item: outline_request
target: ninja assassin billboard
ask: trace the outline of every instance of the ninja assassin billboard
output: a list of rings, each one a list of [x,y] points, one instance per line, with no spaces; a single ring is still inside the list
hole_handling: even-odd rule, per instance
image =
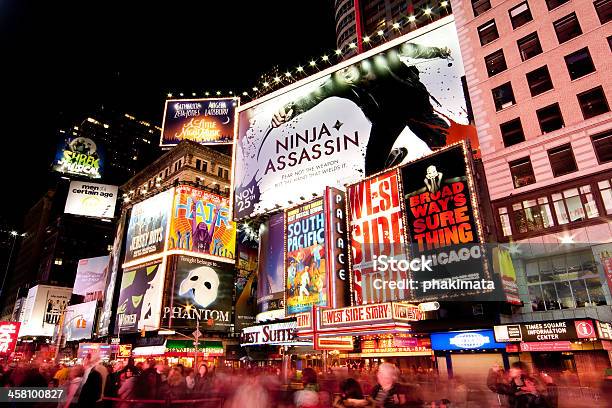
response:
[[[130,332],[135,332],[144,328],[146,330],[156,330],[159,326],[161,304],[164,285],[165,271],[164,264],[158,261],[148,263],[129,269],[123,270],[118,304],[116,312],[117,316],[115,328],[115,334]]]
[[[232,323],[231,315],[234,278],[234,265],[230,263],[219,262],[202,258],[182,256],[173,257],[170,263],[174,269],[174,277],[168,281],[162,316],[165,327],[180,328],[196,328],[197,320],[200,320],[200,329],[210,331],[227,331]]]
[[[239,126],[235,151],[234,218],[240,219],[262,213],[271,208],[285,208],[300,198],[320,193],[327,186],[338,187],[352,183],[392,166],[409,162],[457,140],[473,137],[476,146],[475,129],[469,123],[462,80],[464,72],[453,18],[447,17],[413,32],[270,95],[239,108]]]

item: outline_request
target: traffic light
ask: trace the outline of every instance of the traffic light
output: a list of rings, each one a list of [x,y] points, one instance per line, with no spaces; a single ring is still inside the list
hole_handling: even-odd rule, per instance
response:
[[[146,337],[146,330],[144,326],[141,330],[141,337]]]

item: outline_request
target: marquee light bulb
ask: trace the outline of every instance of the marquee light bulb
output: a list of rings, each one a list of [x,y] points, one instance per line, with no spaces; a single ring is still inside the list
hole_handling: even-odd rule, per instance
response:
[[[349,44],[350,49],[351,48],[352,49],[356,48],[356,44],[352,42]]]
[[[430,15],[432,11],[430,8],[426,8],[425,10],[424,8],[424,14],[426,15]]]
[[[411,22],[411,23],[416,21],[416,17],[414,15],[410,15],[408,18],[408,21]]]
[[[400,28],[400,24],[398,23],[394,23],[392,27],[395,29],[399,29]]]
[[[442,7],[446,7],[448,4],[449,3],[445,0],[440,3],[440,4]]]
[[[383,36],[384,35],[384,31],[382,30],[380,30],[376,33],[380,36]]]
[[[369,36],[365,36],[364,38],[363,36],[363,41],[366,43],[370,41],[370,37]]]
[[[316,65],[316,61],[312,60],[310,62],[310,66],[314,66],[313,67]]]
[[[287,77],[291,77],[291,73],[290,72],[286,72],[285,75]]]
[[[168,93],[167,96],[168,97],[172,97],[173,96],[172,93]]]
[[[328,60],[328,56],[327,55],[323,55],[322,58],[323,61],[327,61]]]
[[[264,82],[263,84],[266,88],[267,86],[268,88],[269,84],[268,82]]]
[[[343,52],[339,49],[338,48],[335,52],[336,55],[341,55],[342,53]]]
[[[298,66],[297,69],[298,72],[302,72],[303,71],[303,67],[302,66]]]
[[[277,76],[273,79],[277,82],[280,82],[280,77]]]

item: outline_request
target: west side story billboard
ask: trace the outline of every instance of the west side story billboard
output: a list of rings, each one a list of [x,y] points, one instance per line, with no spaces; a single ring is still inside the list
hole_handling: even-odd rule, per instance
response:
[[[464,73],[454,22],[452,16],[438,21],[270,95],[239,108],[239,124],[235,151],[234,204],[235,218],[239,219],[262,213],[277,206],[285,208],[300,198],[321,193],[326,186],[338,187],[355,182],[391,166],[408,162],[455,141],[473,137],[476,145],[475,130],[469,123],[465,97],[461,80]]]
[[[225,144],[233,142],[235,122],[235,109],[239,102],[238,98],[209,98],[205,99],[194,99],[166,100],[160,145],[164,147],[172,147],[184,140],[190,140],[202,144]]]

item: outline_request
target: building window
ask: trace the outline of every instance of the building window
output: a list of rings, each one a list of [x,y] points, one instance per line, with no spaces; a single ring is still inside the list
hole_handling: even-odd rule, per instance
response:
[[[506,207],[500,207],[498,210],[499,214],[500,222],[502,228],[502,232],[505,237],[507,236],[511,236],[512,232],[510,224],[510,219],[508,213],[508,211]]]
[[[595,71],[595,68],[587,46],[575,52],[565,56],[565,60],[569,75],[572,80],[574,80]]]
[[[520,233],[525,233],[539,231],[554,226],[554,224],[550,207],[547,197],[541,197],[536,199],[523,200],[523,201],[512,204],[512,219],[514,226],[514,230]]]
[[[525,24],[533,19],[527,2],[523,2],[512,8],[508,11],[513,29],[515,29]]]
[[[204,161],[203,161],[202,165],[202,169],[200,169],[204,172],[208,172],[208,162]]]
[[[548,156],[551,167],[554,177],[557,177],[574,172],[578,170],[574,155],[570,143],[548,150]]]
[[[570,0],[546,0],[547,7],[549,11],[554,9],[558,7],[563,4],[567,3]]]
[[[601,24],[605,24],[612,19],[612,0],[597,0],[593,3]]]
[[[201,166],[202,162],[200,159],[196,159],[195,162],[195,166],[197,170],[201,170]]]
[[[515,99],[510,81],[504,84],[492,89],[492,94],[496,110],[499,111],[515,104]]]
[[[609,47],[611,50],[612,52],[612,35],[610,36],[608,36],[607,39]]]
[[[597,135],[591,136],[592,143],[599,163],[602,164],[612,162],[612,130],[608,130],[607,132]]]
[[[576,13],[572,13],[558,20],[553,23],[554,28],[560,45],[565,42],[582,34],[582,31],[579,22],[577,18]]]
[[[558,103],[556,103],[537,110],[536,109],[536,113],[542,134],[545,134],[559,129],[563,127],[564,125],[563,119]]]
[[[536,32],[535,32],[518,40],[517,43],[520,54],[523,62],[543,52]]]
[[[169,174],[169,168],[166,168],[165,171],[165,177],[167,178]]]
[[[516,118],[516,119],[500,124],[500,128],[505,148],[525,141],[525,137],[523,131],[521,123],[520,118]]]
[[[559,193],[552,194],[553,205],[559,226],[572,222],[576,222],[598,217],[599,213],[589,184],[581,187],[569,189]]]
[[[496,27],[495,20],[491,20],[486,23],[478,27],[477,29],[480,40],[481,45],[483,46],[495,40],[499,37],[498,31]]]
[[[516,160],[509,163],[510,171],[513,182],[515,188],[518,188],[535,183],[536,181],[531,162],[529,156],[521,159]]]
[[[491,8],[491,5],[489,0],[471,0],[473,10],[474,14],[475,17],[483,13]]]
[[[588,119],[601,114],[605,113],[609,111],[609,106],[604,93],[602,87],[600,86],[584,92],[577,95],[578,100],[585,119]]]
[[[598,182],[598,186],[604,204],[605,210],[608,215],[612,214],[612,195],[611,180],[609,179]]]
[[[542,67],[530,72],[526,74],[526,76],[530,91],[532,97],[540,94],[549,90],[553,88],[553,84],[547,67],[546,65]]]
[[[606,301],[598,274],[597,267],[592,251],[588,250],[532,260],[525,263],[525,273],[532,305],[532,311],[538,311],[555,310],[573,308],[578,308],[590,306],[605,305]]]
[[[499,50],[486,56],[485,59],[485,63],[489,77],[497,74],[507,69],[507,67],[504,55],[503,50]]]

